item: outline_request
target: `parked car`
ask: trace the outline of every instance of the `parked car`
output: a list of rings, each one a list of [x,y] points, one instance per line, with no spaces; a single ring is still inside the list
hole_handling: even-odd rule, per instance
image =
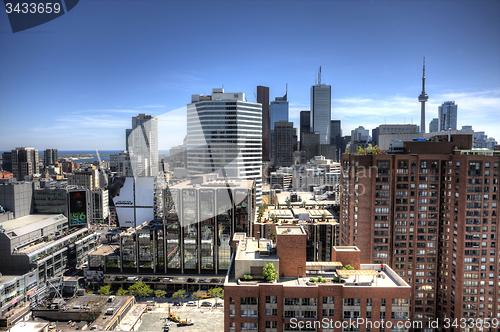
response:
[[[200,283],[208,283],[208,280],[203,278],[199,278],[198,281]]]
[[[219,307],[223,307],[223,305],[224,307],[223,302],[218,302],[214,304],[215,309],[216,308]]]
[[[217,278],[213,278],[209,281],[212,283],[220,283],[220,280]]]
[[[213,305],[208,301],[203,301],[201,305],[201,306],[206,307],[210,307]]]
[[[172,282],[173,280],[174,279],[170,278],[166,277],[168,278],[163,278],[162,281],[165,282]]]
[[[195,279],[193,278],[187,278],[187,282],[193,283],[194,281],[195,283]]]
[[[187,306],[196,306],[196,303],[193,301],[188,301],[186,305]]]
[[[141,280],[144,282],[147,282],[151,280],[151,278],[149,277],[145,277]]]
[[[173,304],[173,306],[182,306],[182,304],[178,301],[174,301]]]

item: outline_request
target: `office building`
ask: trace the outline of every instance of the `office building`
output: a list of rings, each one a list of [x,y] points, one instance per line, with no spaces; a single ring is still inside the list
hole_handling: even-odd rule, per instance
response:
[[[155,116],[144,114],[140,114],[137,116],[132,118],[132,128],[126,130],[126,138],[127,152],[129,153],[133,176],[137,176],[156,177],[158,172],[158,121]]]
[[[290,173],[284,173],[283,171],[279,170],[278,171],[270,173],[270,178],[269,182],[271,191],[272,190],[287,190],[290,188],[292,180],[292,174]]]
[[[421,104],[421,119],[420,130],[421,134],[426,132],[425,125],[425,104],[428,100],[428,96],[425,91],[425,58],[424,56],[423,65],[422,88],[422,89],[421,93],[418,98],[418,99]]]
[[[418,126],[413,124],[384,124],[377,127],[378,128],[377,135],[378,133],[377,144],[380,149],[385,151],[390,150],[394,147],[396,141],[410,141],[423,135],[418,132]]]
[[[262,161],[270,161],[271,145],[270,147],[271,131],[271,123],[269,109],[269,87],[261,86],[257,86],[257,103],[262,104]]]
[[[303,133],[306,132],[310,132],[311,126],[311,118],[310,111],[301,111],[300,114],[300,141],[301,147],[300,145],[300,150],[304,150],[302,149],[303,137]]]
[[[187,105],[187,140],[188,152],[187,159],[189,176],[211,173],[218,173],[221,177],[256,180],[257,190],[257,204],[260,205],[262,200],[262,104],[246,102],[244,93],[226,93],[220,88],[213,88],[211,96],[192,95],[191,103]]]
[[[5,171],[12,172],[12,153],[11,151],[7,151],[2,154],[2,170]]]
[[[19,218],[30,214],[33,208],[33,202],[32,198],[33,194],[33,184],[30,182],[7,182],[3,183],[0,183],[0,203],[6,211],[12,212],[14,218]]]
[[[44,152],[44,167],[55,164],[56,161],[58,161],[58,150],[56,149],[46,149]]]
[[[89,222],[97,224],[100,223],[104,223],[108,221],[109,213],[109,200],[108,189],[98,188],[90,192],[91,198],[91,202],[92,218]]]
[[[68,176],[68,185],[80,186],[86,188],[90,190],[95,190],[100,187],[99,178],[99,172],[95,166],[94,167],[90,167],[84,170],[76,170],[72,174]]]
[[[336,150],[336,154],[335,158],[332,158],[336,161],[340,160],[339,159],[339,154],[338,152],[342,150],[342,137],[341,120],[331,120],[330,125],[330,144],[334,146]]]
[[[456,318],[499,318],[498,297],[498,264],[499,260],[498,243],[498,187],[500,155],[479,150],[472,150],[472,137],[468,135],[434,136],[430,141],[405,142],[403,154],[365,155],[342,155],[341,211],[340,216],[341,229],[340,240],[342,245],[357,245],[361,250],[360,263],[389,264],[412,288],[410,320],[427,321],[443,317]]]
[[[297,130],[293,126],[293,122],[283,121],[275,122],[275,126],[273,130],[273,137],[274,165],[277,166],[292,166],[294,159],[293,154],[297,149]]]
[[[270,120],[271,130],[274,130],[276,123],[280,121],[289,121],[289,103],[287,99],[287,93],[282,97],[276,97],[275,100],[270,103],[269,112],[270,110]]]
[[[320,144],[330,144],[331,99],[331,85],[321,84],[321,66],[318,77],[318,83],[311,87],[310,107],[311,123],[311,132],[318,132],[320,135]]]
[[[454,101],[445,101],[442,105],[438,107],[438,121],[439,131],[447,131],[450,129],[454,131],[457,130],[457,111],[458,105],[456,105]]]
[[[228,274],[224,287],[224,332],[254,330],[270,332],[293,331],[321,331],[325,332],[346,331],[342,326],[350,328],[349,331],[364,331],[367,326],[377,330],[371,325],[359,324],[358,318],[370,322],[390,321],[395,327],[399,321],[403,323],[408,319],[408,309],[411,290],[407,283],[388,266],[382,266],[374,264],[360,264],[359,259],[360,250],[356,247],[333,247],[333,255],[330,261],[306,262],[306,250],[307,234],[302,226],[276,226],[276,241],[252,238],[248,238],[245,234],[235,234],[233,241],[235,252],[233,263],[234,267]],[[257,281],[242,281],[243,274],[262,277],[264,267],[269,263],[273,265],[277,275],[276,281],[272,283]],[[342,266],[351,265],[355,270],[343,270]],[[319,276],[326,281],[317,281]]]
[[[2,230],[0,234],[0,272],[6,275],[24,274],[34,269],[38,275],[39,282],[44,282],[49,278],[60,276],[70,268],[75,268],[87,261],[87,254],[96,248],[98,235],[85,228],[68,229],[68,219],[63,215],[30,215],[10,220],[1,224]]]
[[[13,176],[19,181],[24,181],[26,177],[30,178],[29,177],[39,173],[38,163],[39,161],[38,151],[34,148],[30,147],[21,147],[11,151],[12,164],[12,168]]]
[[[235,232],[252,233],[255,207],[255,180],[227,179],[219,178],[211,174],[200,176],[194,176],[189,180],[178,183],[165,189],[162,196],[164,200],[163,222],[156,220],[131,228],[117,235],[116,239],[108,241],[109,245],[93,254],[88,268],[102,271],[106,274],[125,273],[132,275],[139,273],[149,273],[175,275],[184,274],[217,274],[226,273],[229,266],[231,254],[230,240]]]
[[[320,154],[320,135],[319,133],[311,132],[303,132],[303,142],[302,140],[300,149],[305,152],[305,158],[307,162],[315,156]]]
[[[431,122],[429,124],[429,131],[430,133],[434,132],[438,132],[439,130],[439,119],[437,118],[433,118]]]

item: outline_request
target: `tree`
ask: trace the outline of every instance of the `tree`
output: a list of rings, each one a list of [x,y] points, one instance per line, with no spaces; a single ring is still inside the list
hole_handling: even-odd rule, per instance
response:
[[[112,287],[109,285],[105,285],[101,287],[100,288],[98,291],[99,294],[102,295],[107,295],[111,294],[110,288]]]
[[[286,204],[288,209],[292,208],[291,207],[291,203],[288,199],[286,202]]]
[[[166,294],[166,291],[162,290],[157,290],[153,293],[156,295],[153,295],[157,298],[165,298]]]
[[[321,216],[321,221],[325,221],[327,217],[327,216],[324,212]]]
[[[211,297],[215,298],[217,304],[218,300],[219,299],[223,299],[224,297],[224,289],[221,287],[215,287],[217,288],[212,288],[208,290],[208,295]]]
[[[263,276],[266,281],[272,281],[276,279],[277,277],[277,273],[273,264],[274,263],[268,263],[263,269]]]
[[[120,296],[127,295],[128,295],[128,291],[124,289],[121,287],[117,290],[116,295]]]
[[[348,264],[349,265],[347,265],[341,269],[345,270],[352,270],[356,269],[352,266]]]
[[[181,289],[177,291],[172,295],[173,300],[174,299],[183,299],[187,298],[188,295],[187,295],[185,290],[183,289]]]
[[[199,300],[203,298],[205,298],[205,297],[202,293],[198,291],[199,292],[194,292],[191,296],[192,299],[197,301],[198,305],[199,308]]]
[[[272,237],[276,236],[276,231],[272,230],[270,232],[270,236]]]
[[[150,296],[153,292],[153,291],[150,287],[150,286],[142,282],[137,282],[129,287],[128,290],[129,294],[132,295],[138,296],[139,298],[146,297]]]

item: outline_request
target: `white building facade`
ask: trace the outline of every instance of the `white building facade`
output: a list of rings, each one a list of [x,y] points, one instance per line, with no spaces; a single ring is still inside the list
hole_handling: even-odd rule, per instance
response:
[[[189,176],[200,174],[217,173],[223,178],[256,179],[256,203],[260,206],[262,199],[262,104],[247,102],[244,93],[226,93],[220,88],[214,88],[211,96],[197,95],[192,95],[191,103],[187,105],[187,163]]]

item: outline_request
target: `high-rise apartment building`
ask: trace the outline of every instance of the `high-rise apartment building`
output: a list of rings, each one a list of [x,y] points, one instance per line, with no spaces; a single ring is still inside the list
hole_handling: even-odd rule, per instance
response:
[[[84,170],[77,170],[71,174],[68,178],[68,185],[72,185],[81,186],[86,188],[92,191],[97,189],[100,187],[99,176],[99,172],[96,167],[90,167]]]
[[[13,176],[19,181],[23,181],[26,176],[30,176],[39,173],[38,164],[39,159],[38,152],[39,151],[32,147],[21,147],[11,151],[12,164],[12,168]]]
[[[137,116],[132,118],[132,129],[126,129],[126,142],[127,150],[130,156],[131,165],[135,176],[156,177],[158,172],[158,121],[155,116],[144,114],[140,114]]]
[[[44,152],[44,166],[46,167],[50,165],[53,165],[58,159],[58,150],[56,149],[46,149]]]
[[[262,161],[270,161],[270,153],[271,149],[270,142],[271,136],[270,131],[271,133],[271,128],[269,108],[269,87],[261,86],[257,86],[257,103],[262,104]]]
[[[5,171],[12,172],[12,153],[11,151],[7,151],[2,154],[2,170]]]
[[[273,141],[274,161],[274,165],[279,166],[291,166],[294,161],[293,154],[297,149],[297,130],[293,126],[293,122],[283,121],[275,122],[275,126],[273,132]]]
[[[439,131],[439,119],[437,118],[433,118],[431,122],[429,124],[429,131],[430,133]]]
[[[438,111],[439,131],[457,130],[457,111],[458,105],[456,105],[454,101],[445,101],[442,105],[438,107]]]
[[[262,196],[262,104],[247,102],[244,93],[226,93],[220,88],[214,88],[211,95],[192,95],[191,103],[187,105],[187,160],[189,177],[198,174],[219,173],[221,177],[245,179],[255,179],[257,187],[257,205],[261,204]]]
[[[311,87],[310,111],[311,121],[311,132],[319,132],[320,136],[320,144],[330,144],[331,99],[331,85],[321,84],[321,67],[320,69],[318,84]]]
[[[310,132],[311,126],[311,120],[310,111],[301,111],[300,114],[300,143],[301,145],[300,150],[304,150],[302,149],[303,137],[303,133],[308,132]]]
[[[498,190],[500,154],[490,154],[472,149],[472,139],[470,135],[435,136],[430,142],[404,142],[404,152],[400,154],[370,155],[343,154],[342,159],[341,212],[340,222],[341,226],[340,239],[342,245],[357,245],[361,250],[360,263],[389,264],[412,288],[410,319],[416,321],[434,321],[438,318],[460,318],[487,319],[500,318],[500,309],[498,305],[499,284],[498,219]]]

